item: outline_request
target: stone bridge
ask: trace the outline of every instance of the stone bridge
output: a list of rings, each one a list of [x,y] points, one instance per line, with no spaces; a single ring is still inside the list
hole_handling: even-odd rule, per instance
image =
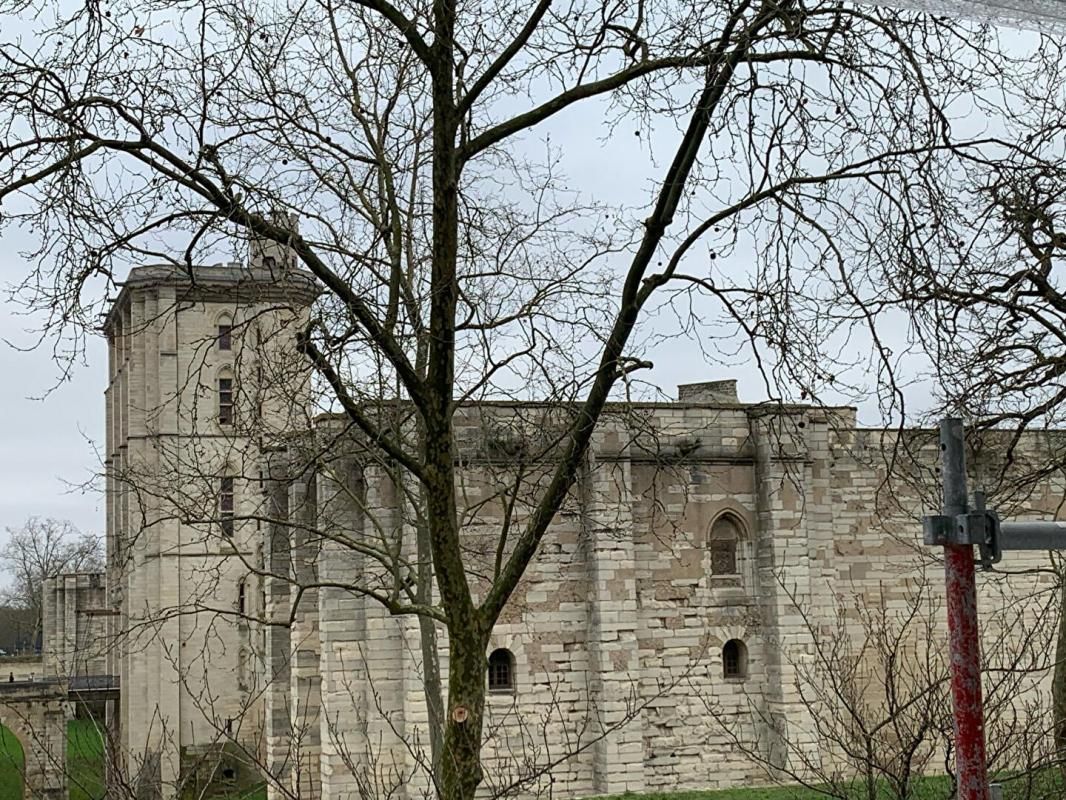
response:
[[[0,722],[18,738],[24,752],[24,800],[67,800],[66,745],[69,688],[66,680],[39,680],[0,681]]]
[[[88,675],[68,679],[25,677],[17,678],[12,670],[7,679],[0,678],[0,722],[12,732],[21,744],[24,755],[24,800],[67,800],[67,723],[74,702],[96,702],[117,700],[119,693],[117,677],[109,675]]]

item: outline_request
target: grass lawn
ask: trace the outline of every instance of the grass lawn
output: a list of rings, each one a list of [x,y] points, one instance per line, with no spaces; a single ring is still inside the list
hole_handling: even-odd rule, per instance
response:
[[[642,794],[626,794],[598,800],[824,800],[826,795],[797,786],[780,786],[776,787],[738,788],[719,790],[671,792]],[[922,781],[915,789],[913,796],[914,800],[948,800],[949,781],[938,778],[930,778]],[[857,791],[855,797],[866,797]]]
[[[242,794],[232,795],[226,800],[266,800],[267,794],[266,785],[248,791]]]
[[[67,761],[69,773],[70,800],[105,800],[103,737],[92,720],[76,719],[68,723]],[[821,800],[826,796],[802,787],[775,787],[621,795],[597,800]],[[1066,797],[1059,771],[1050,769],[1034,776],[1002,777],[1005,800],[1051,800]],[[19,800],[23,797],[22,790],[23,751],[19,742],[9,730],[0,726],[0,799],[5,800]],[[951,800],[951,783],[945,776],[935,776],[922,779],[915,784],[909,800]],[[230,795],[224,800],[266,800],[265,786],[252,790]],[[865,800],[865,794],[860,787],[856,787],[855,800]]]
[[[258,787],[224,795],[215,795],[213,800],[266,800],[267,796],[266,784]]]
[[[88,719],[75,719],[68,722],[67,735],[67,757],[69,796],[70,800],[102,800],[105,796],[105,766],[103,737],[94,720]]]
[[[717,790],[618,795],[610,798],[597,798],[592,800],[824,800],[826,795],[805,788],[793,786],[745,788]],[[1060,800],[1066,796],[1059,770],[1048,769],[1031,776],[1000,777],[998,781],[1004,786],[1004,800]],[[945,776],[930,776],[917,781],[910,796],[911,800],[953,800],[951,781]],[[266,788],[262,787],[250,793],[230,798],[226,800],[266,800]],[[865,793],[856,792],[853,796],[865,800]]]
[[[12,732],[5,727],[0,726],[0,796],[7,800],[19,800],[23,797],[22,790],[22,775],[24,760],[24,755],[21,745]]]
[[[102,800],[104,796],[104,771],[103,740],[92,720],[72,720],[68,724],[67,761],[70,800]],[[0,797],[4,800],[20,800],[23,796],[23,771],[24,757],[22,748],[17,738],[6,728],[0,726]]]
[[[722,790],[639,794],[626,794],[598,800],[824,800],[827,795],[797,786],[780,786],[760,788],[738,788]],[[1059,771],[1050,768],[1031,776],[1003,776],[997,779],[1004,786],[1004,800],[1058,800],[1066,796]],[[916,782],[909,796],[910,800],[953,800],[951,781],[945,776],[929,776]],[[858,800],[866,800],[865,787],[858,787],[852,796]],[[886,790],[881,796],[886,799],[890,797]]]

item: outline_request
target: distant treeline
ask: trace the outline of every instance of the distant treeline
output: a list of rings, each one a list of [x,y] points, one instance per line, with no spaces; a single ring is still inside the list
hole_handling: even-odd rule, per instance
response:
[[[41,644],[37,630],[35,618],[35,612],[31,609],[0,604],[0,652],[0,656],[6,655],[27,654],[39,653]]]

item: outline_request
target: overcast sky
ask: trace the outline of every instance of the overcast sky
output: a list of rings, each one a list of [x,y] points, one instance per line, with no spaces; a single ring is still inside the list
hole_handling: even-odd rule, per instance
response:
[[[0,296],[0,478],[0,546],[6,538],[6,529],[19,526],[31,515],[69,519],[82,530],[104,534],[105,522],[101,485],[86,489],[83,485],[100,472],[104,430],[104,392],[107,380],[107,343],[99,333],[90,338],[84,363],[75,364],[68,379],[58,384],[63,371],[53,358],[50,341],[31,351],[22,350],[37,340],[34,331],[40,321],[22,315],[22,309],[4,294]],[[616,198],[626,195],[636,203],[663,166],[652,163],[645,144],[629,143],[623,136],[608,144],[587,135],[589,125],[604,124],[595,110],[585,120],[572,115],[551,132],[556,142],[567,137],[567,128],[576,127],[585,145],[570,147],[567,170],[574,184]],[[746,369],[704,365],[695,343],[676,340],[655,353],[655,369],[641,376],[672,398],[676,384],[733,377],[741,378],[741,399],[749,401],[765,400],[765,393],[755,376]],[[32,266],[19,254],[34,245],[29,235],[10,229],[0,242],[0,285],[8,287],[31,272]],[[676,132],[662,131],[667,148],[674,143]],[[619,162],[631,165],[627,170],[616,169]]]
[[[94,489],[82,486],[100,471],[99,453],[103,450],[104,392],[107,370],[106,342],[97,334],[88,343],[85,363],[76,365],[66,381],[56,386],[61,374],[48,345],[25,353],[17,349],[34,343],[34,319],[19,316],[19,307],[0,294],[0,544],[6,536],[4,529],[19,526],[30,515],[67,518],[83,530],[104,533],[103,499],[98,483]],[[651,161],[647,148],[656,143],[620,136],[605,144],[602,138],[590,135],[590,127],[604,126],[601,110],[585,105],[578,113],[563,115],[543,132],[567,149],[566,171],[577,187],[639,204],[653,179],[660,177],[665,164]],[[762,401],[766,395],[754,375],[740,367],[705,366],[694,343],[674,341],[659,351],[655,370],[646,378],[672,396],[677,383],[733,377],[741,378],[741,400]],[[25,234],[9,229],[0,243],[0,286],[7,286],[25,276],[32,267],[18,254],[34,244]],[[667,152],[676,142],[676,131],[655,132]],[[864,421],[875,422],[867,411]]]
[[[28,516],[48,516],[72,520],[80,529],[103,534],[105,525],[103,499],[99,484],[93,490],[82,486],[100,471],[104,429],[104,392],[107,380],[107,343],[99,333],[89,340],[85,361],[74,365],[68,380],[59,383],[64,369],[53,359],[50,341],[30,351],[23,350],[34,343],[39,320],[24,316],[21,307],[5,294],[0,297],[0,471],[0,545],[6,538],[6,528],[20,526]],[[571,125],[581,129],[588,147],[571,147],[568,172],[575,184],[616,198],[626,193],[636,202],[648,180],[664,168],[649,163],[649,153],[640,144],[614,141],[609,147],[587,137],[587,125],[597,121],[572,118],[562,121],[553,134],[557,142]],[[744,370],[703,366],[695,344],[676,341],[656,359],[656,369],[642,376],[673,397],[676,384],[741,376],[742,399],[753,401],[766,399],[754,376],[744,376]],[[7,288],[30,272],[33,266],[20,255],[34,244],[30,236],[9,228],[0,242],[0,286]],[[644,165],[645,169],[617,170],[619,162]],[[671,142],[676,134],[662,132]]]
[[[5,298],[0,301],[0,389],[0,501],[0,528],[18,527],[31,515],[69,519],[82,529],[103,534],[104,524],[102,495],[76,488],[100,470],[94,444],[102,444],[104,416],[103,393],[106,384],[107,362],[106,346],[101,336],[90,341],[87,366],[76,366],[70,378],[43,399],[37,399],[54,387],[61,374],[48,345],[30,352],[20,352],[14,347],[24,347],[36,340],[30,331],[35,321],[19,315],[20,308]],[[15,252],[23,242],[7,234],[0,243],[0,274],[5,285],[28,272],[28,267]]]
[[[19,316],[20,307],[0,294],[0,341],[0,407],[0,533],[0,546],[6,538],[6,528],[19,526],[31,514],[69,519],[81,529],[103,534],[105,523],[102,493],[78,488],[100,471],[104,428],[104,393],[107,371],[106,341],[99,334],[90,341],[85,364],[76,365],[69,378],[43,399],[39,398],[55,386],[62,372],[47,345],[22,353],[6,343],[22,348],[34,342],[34,320]],[[609,139],[604,107],[583,103],[542,127],[531,147],[542,149],[548,139],[565,150],[563,167],[572,185],[588,193],[633,205],[646,204],[651,187],[658,185],[679,135],[672,127],[638,139],[629,131]],[[655,355],[656,368],[640,376],[675,397],[675,384],[740,376],[741,398],[752,402],[766,399],[757,378],[744,369],[705,366],[694,342],[674,341]],[[8,228],[0,245],[0,287],[8,287],[28,275],[33,266],[20,255],[35,244],[27,233]]]

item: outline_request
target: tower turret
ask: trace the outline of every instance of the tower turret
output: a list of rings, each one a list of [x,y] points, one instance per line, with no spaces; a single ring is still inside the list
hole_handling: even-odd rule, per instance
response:
[[[108,587],[118,617],[119,643],[112,654],[111,672],[120,676],[123,695],[117,725],[128,775],[143,787],[149,797],[176,798],[184,781],[204,770],[198,761],[216,759],[221,741],[255,740],[262,719],[256,705],[258,645],[256,571],[259,560],[260,452],[278,438],[307,425],[309,377],[294,344],[316,294],[314,281],[286,258],[287,247],[253,243],[251,265],[198,266],[190,272],[172,265],[133,268],[103,326],[109,341],[110,379],[106,394]]]

